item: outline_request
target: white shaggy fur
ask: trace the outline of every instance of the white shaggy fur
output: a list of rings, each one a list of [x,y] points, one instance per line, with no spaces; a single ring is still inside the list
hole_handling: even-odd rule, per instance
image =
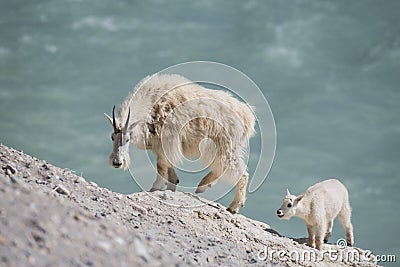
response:
[[[320,249],[324,240],[326,243],[331,235],[334,220],[337,215],[346,233],[346,239],[348,246],[354,244],[353,231],[353,227],[351,221],[351,209],[349,201],[348,192],[344,185],[336,179],[329,179],[316,184],[307,189],[305,193],[299,196],[291,195],[288,189],[282,205],[277,211],[277,214],[280,219],[289,219],[293,216],[303,219],[307,226],[308,234],[308,245]],[[316,229],[314,237],[314,226]]]
[[[157,178],[153,185],[151,190],[162,190],[168,180],[168,189],[176,190],[176,185],[179,181],[173,168],[182,160],[182,156],[199,158],[203,164],[210,167],[211,171],[202,179],[197,188],[196,193],[203,192],[223,175],[233,177],[237,180],[235,197],[228,210],[233,213],[238,212],[239,208],[244,205],[248,178],[247,168],[244,159],[244,152],[248,146],[249,138],[255,134],[255,118],[251,107],[233,97],[229,93],[217,90],[208,89],[178,75],[157,74],[143,79],[128,96],[124,101],[115,117],[114,148],[113,152],[110,156],[110,163],[115,167],[128,166],[129,162],[128,144],[124,142],[125,138],[129,138],[131,144],[141,149],[150,149],[157,155]],[[130,109],[130,115],[126,133],[122,130],[128,117]],[[107,116],[112,124],[112,119]]]

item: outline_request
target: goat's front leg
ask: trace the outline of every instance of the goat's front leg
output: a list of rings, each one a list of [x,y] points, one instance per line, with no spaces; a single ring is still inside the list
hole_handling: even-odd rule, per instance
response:
[[[313,225],[307,224],[308,238],[308,240],[307,245],[313,248],[315,247],[315,242],[314,227]]]
[[[168,169],[169,167],[167,161],[165,161],[162,157],[158,156],[157,157],[157,177],[150,190],[150,192],[156,191],[159,190],[163,190],[167,180],[168,174]]]
[[[179,179],[175,172],[173,167],[169,167],[168,170],[168,181],[167,190],[176,191],[176,186],[179,182]]]
[[[323,240],[326,233],[327,224],[325,221],[321,220],[322,221],[317,221],[316,227],[315,240],[315,248],[319,250],[321,250],[323,244]]]

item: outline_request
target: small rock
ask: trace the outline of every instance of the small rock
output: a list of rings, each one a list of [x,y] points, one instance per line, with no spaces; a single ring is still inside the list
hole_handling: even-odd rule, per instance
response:
[[[231,223],[233,223],[236,227],[241,228],[242,228],[242,226],[239,221],[232,219],[231,218]]]
[[[137,256],[141,257],[145,262],[148,262],[149,256],[145,247],[143,243],[139,238],[135,238],[134,240],[134,244],[136,249],[136,252]]]
[[[218,256],[218,258],[228,258],[229,255],[226,253],[219,253]]]
[[[214,263],[214,260],[215,258],[211,256],[208,256],[207,258],[207,262],[212,263]]]
[[[213,236],[209,236],[208,238],[207,236],[207,239],[209,243],[210,246],[214,246],[216,244],[221,242],[219,238]]]
[[[5,238],[4,237],[0,235],[0,244],[4,244],[5,242]]]
[[[28,261],[33,267],[35,265],[36,261],[37,260],[33,257],[35,256],[29,255],[28,257]]]
[[[49,170],[50,168],[45,162],[42,166],[45,170]]]
[[[74,183],[84,183],[85,181],[86,180],[82,177],[77,177],[74,181]]]
[[[155,214],[158,216],[162,215],[161,214],[161,210],[157,208],[153,208],[154,215]]]
[[[132,208],[133,208],[138,211],[142,214],[146,215],[148,211],[147,210],[147,209],[133,202],[131,202],[131,204]]]
[[[194,210],[196,211],[192,211],[197,215],[197,217],[201,219],[205,219],[205,218],[204,214],[200,211]]]
[[[70,194],[69,190],[65,188],[65,187],[61,185],[57,185],[53,190],[54,191],[58,192],[58,193],[66,195],[70,195]]]
[[[215,212],[213,218],[216,219],[221,219],[221,218],[220,214],[216,212],[216,214]]]
[[[109,242],[105,241],[99,241],[97,244],[97,246],[104,250],[104,251],[109,252],[112,247],[112,246]]]
[[[43,235],[39,233],[34,231],[34,232],[31,233],[33,238],[39,247],[43,247],[45,243],[45,239]]]
[[[46,181],[42,181],[44,180],[37,179],[36,182],[38,184],[45,185],[49,183]]]
[[[95,182],[91,181],[90,180],[89,184],[94,187],[98,187],[98,186]]]
[[[16,169],[14,166],[8,164],[5,168],[8,175],[15,174],[17,170]]]
[[[132,222],[134,228],[137,229],[139,228],[140,224],[139,222],[135,221]]]
[[[10,179],[12,183],[18,183],[18,182],[13,176],[9,175],[9,179]]]
[[[257,260],[253,258],[252,257],[249,261],[249,263],[253,264],[257,263]]]
[[[161,194],[160,199],[165,200],[167,200],[167,193],[166,195],[165,190],[162,195]]]
[[[122,237],[116,236],[114,239],[116,243],[118,243],[120,245],[124,245],[125,243],[124,239],[120,238]]]

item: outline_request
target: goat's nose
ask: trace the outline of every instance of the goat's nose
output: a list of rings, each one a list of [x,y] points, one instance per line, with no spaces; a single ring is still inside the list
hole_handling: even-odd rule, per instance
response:
[[[277,211],[277,215],[282,215],[283,211],[282,213],[282,210],[278,209]]]
[[[117,168],[121,167],[122,163],[117,161],[113,161],[113,166]]]

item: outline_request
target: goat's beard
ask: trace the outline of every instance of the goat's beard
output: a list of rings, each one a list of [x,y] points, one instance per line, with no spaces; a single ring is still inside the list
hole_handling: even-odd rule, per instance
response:
[[[128,152],[126,153],[125,154],[123,162],[123,168],[125,171],[128,167],[129,168],[130,159],[129,154]]]

